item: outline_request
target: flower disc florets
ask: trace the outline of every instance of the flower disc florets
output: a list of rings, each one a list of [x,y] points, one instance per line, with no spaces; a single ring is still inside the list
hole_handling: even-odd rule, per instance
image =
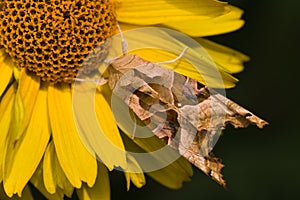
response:
[[[115,18],[113,7],[109,0],[6,0],[1,2],[0,17],[0,44],[5,48],[7,53],[13,58],[20,68],[26,68],[33,72],[44,80],[52,83],[63,82],[68,82],[76,76],[78,71],[87,55],[93,51],[95,51],[95,47],[105,43],[105,39],[111,37],[115,30],[116,19]],[[97,48],[97,54],[101,53],[105,54],[106,50],[105,44],[103,48]],[[87,72],[93,69],[86,69]]]

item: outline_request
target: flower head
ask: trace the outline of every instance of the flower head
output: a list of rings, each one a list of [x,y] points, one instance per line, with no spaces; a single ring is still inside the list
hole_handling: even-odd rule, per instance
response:
[[[102,45],[93,53],[104,55],[101,59],[90,56],[88,62],[100,62],[105,58],[110,44],[105,41],[117,32],[117,21],[123,30],[130,29],[141,26],[152,26],[157,25],[173,28],[196,38],[207,50],[223,74],[240,72],[243,68],[243,62],[249,58],[238,52],[199,37],[229,32],[239,28],[244,24],[240,18],[243,11],[225,3],[213,0],[178,0],[174,1],[164,0],[147,0],[143,1],[131,0],[58,0],[35,1],[25,0],[1,0],[0,5],[0,114],[0,179],[1,184],[0,195],[11,197],[16,194],[25,199],[32,199],[28,182],[31,182],[47,199],[63,199],[64,194],[70,197],[75,189],[80,199],[110,199],[108,171],[117,166],[125,170],[131,168],[141,173],[124,172],[129,186],[131,181],[138,187],[145,185],[145,178],[141,168],[134,158],[122,154],[110,155],[101,148],[101,141],[95,141],[94,147],[99,147],[100,155],[97,155],[102,162],[98,162],[95,155],[91,154],[83,144],[82,140],[79,136],[72,110],[72,92],[73,82],[82,64],[96,47]],[[140,151],[149,151],[149,145],[130,140],[127,136],[122,138],[108,102],[110,92],[108,87],[103,86],[95,95],[96,100],[95,111],[104,133],[113,143],[121,149],[130,148]],[[172,188],[180,188],[183,181],[188,181],[192,173],[191,165],[183,158],[179,158],[177,161],[162,169],[148,173],[152,177],[163,185]],[[141,50],[140,55],[149,60],[155,61],[157,55]],[[225,87],[233,87],[237,80],[228,74]],[[84,72],[88,74],[96,69],[85,67]],[[168,54],[161,54],[160,60],[168,60]],[[156,146],[158,139],[155,137],[150,145]]]

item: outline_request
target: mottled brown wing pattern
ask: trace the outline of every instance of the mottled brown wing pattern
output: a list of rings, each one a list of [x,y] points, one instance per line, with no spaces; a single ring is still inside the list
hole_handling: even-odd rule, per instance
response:
[[[108,80],[109,87],[124,101],[140,120],[151,129],[154,134],[176,150],[191,163],[225,187],[225,182],[222,177],[221,171],[224,166],[219,159],[212,155],[211,151],[222,129],[229,123],[236,128],[244,128],[251,124],[255,125],[261,128],[268,123],[242,107],[213,90],[203,85],[192,79],[160,66],[145,60],[137,56],[128,54],[121,57],[113,61],[108,68],[109,77]]]

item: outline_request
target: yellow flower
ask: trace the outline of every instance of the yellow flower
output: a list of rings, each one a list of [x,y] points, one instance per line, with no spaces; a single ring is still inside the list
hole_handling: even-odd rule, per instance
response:
[[[172,28],[192,36],[203,45],[214,60],[221,71],[228,73],[237,73],[243,69],[243,62],[248,60],[248,57],[236,51],[199,37],[224,33],[236,30],[242,26],[243,22],[240,18],[242,14],[241,10],[226,3],[213,0],[145,0],[141,1],[135,0],[71,0],[61,1],[57,0],[35,1],[30,0],[18,1],[1,0],[0,17],[0,132],[0,199],[7,199],[15,194],[24,199],[33,199],[28,185],[30,181],[47,199],[63,199],[64,194],[70,198],[75,188],[79,199],[110,199],[108,171],[117,166],[125,169],[134,168],[142,173],[125,173],[128,184],[132,181],[138,188],[145,184],[145,178],[137,162],[132,158],[122,154],[111,155],[99,146],[101,152],[98,156],[102,162],[97,162],[95,156],[90,153],[83,144],[79,136],[72,112],[72,79],[76,77],[78,70],[86,56],[94,47],[104,43],[105,39],[117,33],[116,26],[117,20],[123,30],[146,26],[158,25]],[[135,146],[127,139],[122,138],[119,132],[109,105],[105,98],[107,94],[104,89],[96,93],[96,113],[98,117],[98,123],[102,125],[104,134],[117,146],[125,151],[125,144],[138,148],[149,150],[142,144]],[[175,188],[181,187],[183,181],[188,181],[193,172],[188,162],[182,158],[162,169],[148,174],[166,187]],[[233,87],[236,80],[229,75],[228,81],[224,79],[226,87]],[[146,59],[155,61],[156,57],[151,54],[140,52]],[[168,55],[161,54],[160,60],[168,60]],[[104,45],[103,55],[107,47]],[[94,69],[86,69],[88,73]]]

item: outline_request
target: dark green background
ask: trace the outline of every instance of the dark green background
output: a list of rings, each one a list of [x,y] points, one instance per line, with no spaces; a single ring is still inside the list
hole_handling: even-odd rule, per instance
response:
[[[170,199],[174,200],[191,199],[201,199],[264,200],[300,198],[300,176],[298,172],[300,168],[299,144],[300,134],[299,128],[300,122],[298,102],[299,102],[298,73],[300,55],[298,38],[299,34],[300,8],[300,1],[296,0],[237,0],[229,2],[246,10],[243,18],[247,21],[247,25],[237,32],[211,38],[214,40],[244,52],[251,56],[251,61],[246,64],[246,69],[236,76],[241,80],[237,87],[228,91],[227,96],[239,103],[270,122],[270,126],[262,130],[252,127],[245,129],[235,130],[231,128],[226,129],[224,134],[219,140],[214,151],[216,155],[222,158],[225,164],[224,173],[229,187],[224,189],[198,170],[194,169],[194,175],[191,182],[185,183],[183,188],[179,190],[170,190],[165,188],[148,178],[146,186],[141,189],[137,189],[132,186],[129,192],[126,192],[126,184],[122,173],[116,172],[111,174],[112,199],[150,199]]]

